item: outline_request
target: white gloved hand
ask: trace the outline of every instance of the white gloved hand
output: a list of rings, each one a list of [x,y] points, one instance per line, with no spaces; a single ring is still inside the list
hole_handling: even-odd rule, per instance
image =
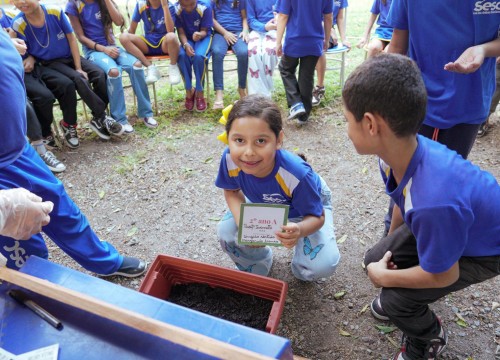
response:
[[[48,214],[52,211],[54,204],[49,201],[42,202],[40,197],[22,188],[6,190],[0,190],[0,235],[11,237],[17,240],[28,240],[32,235],[41,231],[42,226],[47,225],[50,221],[50,217]]]

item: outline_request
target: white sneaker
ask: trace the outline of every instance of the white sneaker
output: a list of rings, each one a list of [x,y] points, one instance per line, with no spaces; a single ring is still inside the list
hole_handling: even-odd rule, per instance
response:
[[[50,170],[55,173],[59,173],[64,171],[66,170],[66,166],[61,162],[57,159],[53,153],[49,151],[46,151],[42,156],[40,153],[40,156]]]
[[[130,123],[129,122],[121,124],[124,130],[124,134],[130,134],[134,133],[134,129]]]
[[[158,125],[157,121],[152,117],[144,117],[143,120],[144,124],[149,128],[156,128]]]
[[[148,85],[158,81],[159,80],[161,76],[159,71],[156,67],[155,65],[149,65],[151,66],[147,67],[148,71],[147,70],[146,82]]]
[[[171,85],[175,85],[181,82],[181,76],[179,68],[177,64],[171,65],[173,64],[170,64],[169,69],[169,81]]]

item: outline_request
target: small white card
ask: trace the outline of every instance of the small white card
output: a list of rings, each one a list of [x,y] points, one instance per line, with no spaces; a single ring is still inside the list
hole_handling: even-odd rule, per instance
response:
[[[56,344],[34,350],[23,354],[15,355],[5,350],[0,348],[0,360],[57,360],[58,358],[59,344]]]
[[[245,245],[259,245],[282,246],[281,242],[276,239],[275,233],[281,230],[281,226],[287,223],[289,209],[289,205],[241,203],[238,237],[238,243]]]

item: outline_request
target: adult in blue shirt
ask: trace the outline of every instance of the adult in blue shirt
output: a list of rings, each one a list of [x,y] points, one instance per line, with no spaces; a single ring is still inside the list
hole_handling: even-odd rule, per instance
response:
[[[50,213],[50,224],[43,226],[49,219],[42,218],[42,229],[25,241],[19,241],[9,236],[16,236],[16,238],[26,238],[26,235],[18,236],[15,231],[6,236],[0,236],[0,253],[7,258],[7,267],[15,269],[22,267],[29,256],[34,255],[44,258],[48,258],[48,250],[40,231],[44,232],[59,247],[86,269],[104,275],[118,275],[133,277],[143,274],[146,269],[146,263],[134,257],[124,257],[109,243],[101,241],[93,231],[86,218],[66,192],[62,183],[50,171],[26,140],[26,95],[23,83],[23,65],[20,57],[6,33],[0,30],[0,66],[2,73],[0,80],[0,106],[4,118],[0,123],[0,185],[0,190],[24,188],[45,201],[53,202],[53,209]],[[44,205],[45,214],[51,209]]]

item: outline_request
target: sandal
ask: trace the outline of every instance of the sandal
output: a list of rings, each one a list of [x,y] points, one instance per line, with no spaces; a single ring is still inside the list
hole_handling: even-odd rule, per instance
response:
[[[224,104],[223,100],[218,100],[214,101],[214,103],[212,107],[213,110],[224,109]]]

